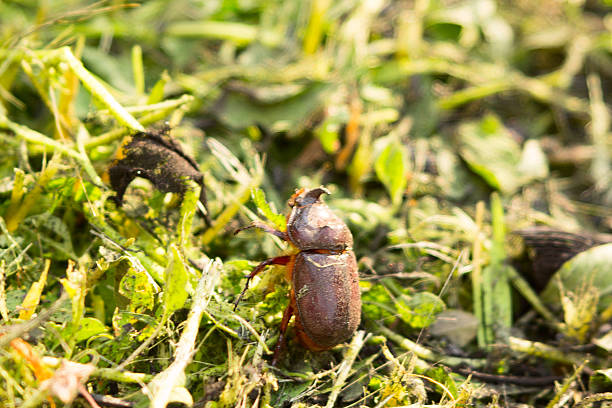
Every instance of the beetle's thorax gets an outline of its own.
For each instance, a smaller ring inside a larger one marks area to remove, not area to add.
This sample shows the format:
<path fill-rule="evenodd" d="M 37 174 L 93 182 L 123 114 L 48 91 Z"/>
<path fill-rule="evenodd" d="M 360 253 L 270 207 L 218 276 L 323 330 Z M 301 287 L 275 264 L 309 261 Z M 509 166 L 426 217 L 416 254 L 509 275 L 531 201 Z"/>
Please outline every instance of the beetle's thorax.
<path fill-rule="evenodd" d="M 344 222 L 325 205 L 321 200 L 314 203 L 301 206 L 294 206 L 287 223 L 287 233 L 291 242 L 300 250 L 312 250 L 316 249 L 331 250 L 336 250 L 340 251 L 352 248 L 353 242 L 352 234 Z"/>

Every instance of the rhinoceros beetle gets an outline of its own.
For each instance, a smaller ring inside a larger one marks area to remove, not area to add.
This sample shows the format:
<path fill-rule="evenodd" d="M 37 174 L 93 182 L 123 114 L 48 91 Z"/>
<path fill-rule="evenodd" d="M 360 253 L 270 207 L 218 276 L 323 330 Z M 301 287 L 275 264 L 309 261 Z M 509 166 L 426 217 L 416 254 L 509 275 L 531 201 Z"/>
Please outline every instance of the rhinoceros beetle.
<path fill-rule="evenodd" d="M 326 188 L 299 189 L 290 199 L 288 203 L 291 209 L 286 226 L 286 231 L 279 231 L 265 224 L 256 222 L 235 232 L 250 228 L 258 228 L 275 235 L 288 242 L 295 249 L 295 253 L 267 259 L 256 266 L 248 276 L 245 286 L 235 303 L 236 307 L 249 286 L 250 280 L 269 265 L 286 265 L 287 279 L 291 282 L 290 303 L 284 312 L 280 328 L 280 335 L 274 352 L 273 365 L 277 363 L 285 341 L 285 334 L 291 317 L 295 314 L 295 330 L 298 340 L 307 348 L 314 351 L 326 350 L 350 338 L 360 323 L 361 311 L 361 302 L 357 262 L 352 248 L 353 238 L 348 226 L 321 200 L 321 194 L 330 194 Z"/>

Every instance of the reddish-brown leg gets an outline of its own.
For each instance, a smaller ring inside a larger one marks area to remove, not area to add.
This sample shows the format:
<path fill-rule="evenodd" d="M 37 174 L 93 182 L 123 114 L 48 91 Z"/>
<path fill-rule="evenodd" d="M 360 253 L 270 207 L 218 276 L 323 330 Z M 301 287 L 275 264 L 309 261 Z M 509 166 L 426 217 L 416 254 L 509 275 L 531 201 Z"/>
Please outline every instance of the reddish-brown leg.
<path fill-rule="evenodd" d="M 235 235 L 242 231 L 253 228 L 257 228 L 276 236 L 288 242 L 288 237 L 286 233 L 275 229 L 264 223 L 259 221 L 254 221 L 249 225 L 238 229 L 234 232 L 234 236 Z"/>
<path fill-rule="evenodd" d="M 276 366 L 278 362 L 285 344 L 286 342 L 286 337 L 285 337 L 289 322 L 291 318 L 294 313 L 294 293 L 292 289 L 291 294 L 291 298 L 289 304 L 285 310 L 283 316 L 280 327 L 280 332 L 279 337 L 276 344 L 273 358 L 272 363 L 273 366 Z"/>
<path fill-rule="evenodd" d="M 244 295 L 247 289 L 252 278 L 265 269 L 266 266 L 271 265 L 285 265 L 290 262 L 292 256 L 280 256 L 268 259 L 262 262 L 255 267 L 247 277 L 246 283 L 243 289 L 235 303 L 234 310 L 236 309 L 238 304 Z"/>

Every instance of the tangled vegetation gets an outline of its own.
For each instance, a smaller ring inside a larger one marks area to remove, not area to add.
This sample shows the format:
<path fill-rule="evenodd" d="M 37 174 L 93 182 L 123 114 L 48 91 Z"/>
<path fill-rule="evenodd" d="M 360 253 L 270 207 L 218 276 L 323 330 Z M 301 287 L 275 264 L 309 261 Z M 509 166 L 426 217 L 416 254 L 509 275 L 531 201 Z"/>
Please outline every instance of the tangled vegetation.
<path fill-rule="evenodd" d="M 0 387 L 0 406 L 165 406 L 170 403 L 201 407 L 414 406 L 600 406 L 612 400 L 612 109 L 612 17 L 610 0 L 497 1 L 493 0 L 292 0 L 99 2 L 26 0 L 0 2 Z M 286 227 L 287 201 L 297 188 L 328 188 L 327 204 L 352 230 L 362 298 L 361 323 L 350 342 L 316 353 L 298 344 L 290 324 L 287 343 L 276 368 L 270 364 L 290 290 L 285 266 L 275 266 L 256 276 L 235 309 L 247 276 L 260 261 L 292 251 L 279 237 L 253 229 L 233 234 L 256 220 L 282 231 Z"/>

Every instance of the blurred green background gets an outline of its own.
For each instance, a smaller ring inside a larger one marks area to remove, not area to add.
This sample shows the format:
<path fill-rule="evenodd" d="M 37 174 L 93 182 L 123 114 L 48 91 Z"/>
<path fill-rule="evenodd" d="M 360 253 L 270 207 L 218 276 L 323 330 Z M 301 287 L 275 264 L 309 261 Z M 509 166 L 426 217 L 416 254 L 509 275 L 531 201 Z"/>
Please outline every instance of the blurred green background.
<path fill-rule="evenodd" d="M 416 354 L 422 359 L 457 367 L 456 357 L 482 358 L 492 343 L 506 344 L 506 352 L 492 353 L 477 368 L 499 374 L 569 377 L 586 355 L 546 358 L 543 370 L 524 356 L 531 354 L 510 339 L 510 331 L 563 350 L 560 344 L 581 346 L 605 337 L 602 329 L 610 317 L 610 284 L 603 274 L 612 262 L 608 246 L 565 268 L 599 283 L 600 292 L 584 292 L 547 305 L 559 313 L 519 319 L 526 308 L 508 285 L 514 275 L 506 260 L 515 254 L 507 233 L 536 226 L 582 234 L 597 243 L 609 242 L 612 231 L 612 140 L 610 126 L 612 87 L 612 5 L 609 1 L 395 0 L 175 1 L 152 0 L 147 2 L 9 1 L 0 2 L 0 158 L 1 270 L 0 311 L 6 328 L 26 320 L 24 295 L 38 284 L 46 290 L 31 294 L 40 313 L 67 291 L 71 299 L 41 326 L 37 351 L 42 356 L 68 359 L 113 371 L 147 338 L 155 339 L 128 368 L 136 373 L 157 374 L 169 368 L 181 332 L 200 275 L 186 259 L 205 263 L 216 258 L 217 281 L 208 282 L 209 303 L 182 390 L 203 406 L 291 405 L 388 406 L 416 403 L 513 403 L 544 404 L 556 398 L 554 388 L 503 396 L 493 385 L 481 394 L 463 377 L 406 357 L 407 341 L 418 339 L 435 354 Z M 319 354 L 307 353 L 292 339 L 280 372 L 263 364 L 264 340 L 272 348 L 288 294 L 281 267 L 262 275 L 235 314 L 231 305 L 256 262 L 281 253 L 287 246 L 258 232 L 233 236 L 233 231 L 262 216 L 281 227 L 287 200 L 297 187 L 328 186 L 327 203 L 352 229 L 362 282 L 364 339 L 350 360 L 341 348 Z M 141 179 L 132 183 L 124 209 L 114 207 L 105 174 L 123 138 L 135 130 L 161 129 L 164 125 L 203 172 L 214 228 L 207 228 L 197 214 L 189 233 L 194 202 L 169 199 Z M 48 396 L 22 358 L 3 350 L 0 400 L 12 406 L 44 400 Z M 89 392 L 119 396 L 146 406 L 148 400 L 140 385 L 96 371 Z M 431 322 L 446 308 L 465 330 L 445 336 Z M 609 369 L 596 352 L 590 367 L 609 382 Z M 600 340 L 598 353 L 612 349 Z M 426 375 L 447 387 L 415 377 Z M 596 300 L 580 305 L 580 297 Z M 567 367 L 556 371 L 552 361 Z"/>

